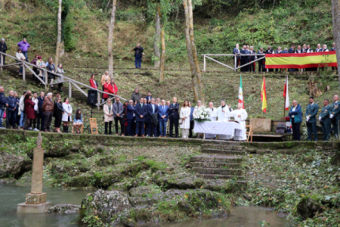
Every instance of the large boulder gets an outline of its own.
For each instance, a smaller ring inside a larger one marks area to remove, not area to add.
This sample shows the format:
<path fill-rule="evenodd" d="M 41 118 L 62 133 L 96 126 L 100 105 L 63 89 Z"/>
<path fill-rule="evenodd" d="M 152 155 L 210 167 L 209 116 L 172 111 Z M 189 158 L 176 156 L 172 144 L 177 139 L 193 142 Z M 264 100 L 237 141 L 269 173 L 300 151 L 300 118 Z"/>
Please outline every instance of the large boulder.
<path fill-rule="evenodd" d="M 297 206 L 297 213 L 299 213 L 302 217 L 304 219 L 312 218 L 317 214 L 315 213 L 319 213 L 323 212 L 322 203 L 321 205 L 320 199 L 321 197 L 317 195 L 311 195 L 313 196 L 308 196 L 301 199 Z"/>
<path fill-rule="evenodd" d="M 80 212 L 79 211 L 80 205 L 64 204 L 56 204 L 58 205 L 51 206 L 48 210 L 49 213 L 68 214 L 72 214 Z"/>
<path fill-rule="evenodd" d="M 32 167 L 32 160 L 28 157 L 25 155 L 21 156 L 17 155 L 13 155 L 5 152 L 0 152 L 0 178 L 4 178 L 10 176 L 14 176 L 12 177 L 18 178 L 25 172 L 31 169 Z"/>
<path fill-rule="evenodd" d="M 117 191 L 105 191 L 101 189 L 93 193 L 88 194 L 82 201 L 80 214 L 82 219 L 87 216 L 96 217 L 105 223 L 109 223 L 111 218 L 116 214 L 127 210 L 132 207 L 130 203 L 129 199 L 127 195 L 121 192 Z"/>

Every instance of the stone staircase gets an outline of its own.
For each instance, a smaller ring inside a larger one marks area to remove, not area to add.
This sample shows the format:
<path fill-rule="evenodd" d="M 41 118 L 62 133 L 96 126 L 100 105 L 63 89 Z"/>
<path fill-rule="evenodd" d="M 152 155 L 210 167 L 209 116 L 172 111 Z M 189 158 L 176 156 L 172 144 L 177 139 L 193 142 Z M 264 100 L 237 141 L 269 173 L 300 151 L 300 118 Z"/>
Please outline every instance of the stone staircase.
<path fill-rule="evenodd" d="M 202 144 L 202 155 L 193 156 L 190 160 L 190 164 L 192 171 L 196 173 L 198 177 L 201 177 L 207 179 L 232 179 L 237 180 L 238 183 L 246 183 L 245 180 L 244 174 L 241 168 L 245 153 L 239 143 L 233 142 L 217 142 L 217 141 L 212 144 Z"/>

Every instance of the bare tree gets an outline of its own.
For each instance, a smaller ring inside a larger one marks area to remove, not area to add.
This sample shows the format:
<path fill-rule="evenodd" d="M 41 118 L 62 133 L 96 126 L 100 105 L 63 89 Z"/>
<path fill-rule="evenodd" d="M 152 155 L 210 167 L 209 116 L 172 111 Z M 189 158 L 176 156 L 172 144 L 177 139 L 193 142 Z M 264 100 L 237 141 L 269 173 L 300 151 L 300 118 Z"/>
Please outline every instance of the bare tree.
<path fill-rule="evenodd" d="M 109 26 L 108 43 L 108 58 L 109 74 L 112 79 L 113 77 L 113 36 L 114 30 L 115 18 L 116 6 L 117 0 L 113 0 L 112 7 L 111 18 Z"/>
<path fill-rule="evenodd" d="M 62 0 L 59 0 L 58 18 L 58 28 L 57 39 L 56 50 L 55 65 L 58 66 L 58 63 L 62 44 L 61 43 L 61 21 L 62 5 Z"/>
<path fill-rule="evenodd" d="M 340 51 L 340 2 L 337 0 L 332 0 L 332 7 L 333 25 L 333 37 L 335 44 L 337 60 L 338 74 L 339 86 L 340 84 L 340 53 L 339 55 Z"/>
<path fill-rule="evenodd" d="M 192 4 L 192 0 L 183 0 L 184 12 L 185 12 L 186 22 L 185 30 L 188 55 L 189 62 L 191 70 L 192 78 L 193 89 L 194 91 L 195 100 L 201 100 L 204 104 L 205 100 L 204 95 L 203 90 L 204 92 L 204 87 L 202 81 L 201 71 L 199 65 L 196 47 L 194 39 L 193 13 Z"/>
<path fill-rule="evenodd" d="M 159 68 L 160 66 L 160 50 L 159 46 L 161 33 L 160 16 L 160 8 L 158 4 L 156 15 L 155 33 L 154 42 L 154 55 L 156 59 L 155 58 L 154 64 L 154 68 Z"/>
<path fill-rule="evenodd" d="M 162 51 L 160 65 L 160 75 L 159 82 L 164 82 L 164 74 L 165 58 L 165 48 L 166 48 L 165 44 L 164 29 L 164 25 L 162 26 L 161 35 L 161 41 Z"/>

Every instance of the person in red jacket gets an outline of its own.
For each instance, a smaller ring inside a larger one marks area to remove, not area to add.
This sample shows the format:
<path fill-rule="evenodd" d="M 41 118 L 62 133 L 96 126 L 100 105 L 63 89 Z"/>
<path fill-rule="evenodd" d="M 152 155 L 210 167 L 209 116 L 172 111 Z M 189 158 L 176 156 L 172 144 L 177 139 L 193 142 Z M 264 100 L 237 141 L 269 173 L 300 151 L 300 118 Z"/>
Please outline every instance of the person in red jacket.
<path fill-rule="evenodd" d="M 103 84 L 104 92 L 109 93 L 110 93 L 109 88 L 110 84 L 111 85 L 108 80 L 106 80 L 104 86 Z M 104 93 L 103 96 L 104 101 L 108 101 L 107 100 L 109 97 L 109 95 Z"/>
<path fill-rule="evenodd" d="M 111 83 L 108 83 L 107 79 L 106 82 L 104 85 L 104 92 L 110 93 L 116 95 L 117 95 L 118 91 L 118 88 L 114 81 L 114 79 L 111 79 Z M 103 94 L 103 99 L 106 101 L 109 97 L 109 95 L 107 94 Z"/>
<path fill-rule="evenodd" d="M 90 84 L 92 88 L 97 89 L 98 89 L 98 84 L 95 79 L 95 75 L 93 74 L 92 73 L 90 80 Z"/>
<path fill-rule="evenodd" d="M 36 119 L 36 115 L 34 109 L 35 102 L 34 102 L 31 100 L 32 96 L 30 93 L 28 93 L 25 95 L 25 99 L 24 104 L 25 108 L 24 109 L 26 114 L 27 120 L 27 125 L 30 126 L 31 120 L 32 120 Z M 31 126 L 30 128 L 29 126 L 28 130 L 32 130 Z"/>

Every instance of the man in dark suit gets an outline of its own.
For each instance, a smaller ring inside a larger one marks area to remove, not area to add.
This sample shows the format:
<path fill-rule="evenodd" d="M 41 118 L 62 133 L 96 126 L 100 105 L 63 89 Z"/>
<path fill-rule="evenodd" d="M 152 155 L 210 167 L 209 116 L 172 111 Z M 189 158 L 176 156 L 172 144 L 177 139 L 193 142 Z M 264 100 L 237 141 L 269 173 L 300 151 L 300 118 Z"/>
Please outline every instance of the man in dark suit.
<path fill-rule="evenodd" d="M 311 141 L 312 139 L 312 132 L 314 135 L 314 140 L 317 141 L 318 141 L 317 131 L 316 122 L 316 116 L 318 112 L 319 108 L 319 107 L 315 102 L 314 104 L 314 99 L 315 98 L 311 97 L 309 99 L 309 104 L 306 109 L 306 120 L 308 136 L 308 141 Z"/>
<path fill-rule="evenodd" d="M 43 92 L 41 92 L 39 97 L 37 98 L 38 100 L 38 108 L 39 112 L 37 116 L 37 129 L 42 131 L 44 130 L 44 126 L 45 116 L 43 112 L 45 112 L 42 109 L 43 104 L 45 97 L 45 93 Z"/>
<path fill-rule="evenodd" d="M 147 126 L 149 126 L 145 128 L 147 128 L 147 136 L 151 137 L 153 134 L 153 137 L 157 137 L 157 133 L 158 115 L 158 107 L 155 103 L 155 99 L 153 97 L 150 104 L 148 104 L 148 110 L 147 108 L 148 115 L 147 113 L 148 117 L 146 118 Z"/>
<path fill-rule="evenodd" d="M 8 116 L 5 117 L 9 119 L 8 121 L 9 123 L 8 127 L 6 124 L 7 129 L 8 128 L 13 127 L 14 129 L 15 123 L 15 118 L 14 120 L 15 115 L 15 111 L 18 107 L 16 98 L 14 98 L 14 94 L 12 90 L 11 92 L 10 90 L 9 95 L 6 100 L 6 106 L 8 110 Z"/>
<path fill-rule="evenodd" d="M 253 46 L 250 46 L 249 54 L 251 54 L 254 56 L 249 56 L 249 62 L 254 61 L 255 59 L 255 55 L 256 53 L 254 49 L 253 50 Z M 249 71 L 251 72 L 255 72 L 256 63 L 255 62 L 249 65 Z"/>
<path fill-rule="evenodd" d="M 335 47 L 335 43 L 333 41 L 332 47 L 330 51 L 336 51 Z M 332 70 L 336 70 L 338 68 L 336 67 L 332 67 Z"/>
<path fill-rule="evenodd" d="M 265 60 L 263 59 L 258 61 L 259 62 L 258 69 L 259 74 L 261 71 L 265 71 Z M 263 47 L 261 47 L 259 51 L 258 50 L 257 54 L 264 54 L 263 49 Z M 257 58 L 260 58 L 264 56 L 262 56 L 257 56 Z"/>
<path fill-rule="evenodd" d="M 276 52 L 274 53 L 277 54 L 281 54 L 282 52 L 282 50 L 280 46 L 279 46 Z M 276 67 L 276 72 L 278 72 L 282 69 L 277 68 Z"/>
<path fill-rule="evenodd" d="M 265 52 L 265 54 L 274 54 L 274 50 L 270 47 L 272 46 L 268 46 L 268 48 Z M 268 69 L 269 72 L 273 72 L 273 69 Z"/>
<path fill-rule="evenodd" d="M 234 63 L 235 65 L 235 60 L 236 58 L 236 63 L 235 67 L 238 67 L 240 65 L 240 61 L 241 57 L 239 56 L 234 56 Z M 233 54 L 237 54 L 236 55 L 240 54 L 239 45 L 240 44 L 236 44 L 236 46 L 233 50 Z"/>
<path fill-rule="evenodd" d="M 159 118 L 158 117 L 159 122 L 159 126 L 160 136 L 158 137 L 166 137 L 166 126 L 168 119 L 169 111 L 169 107 L 165 105 L 165 100 L 162 100 L 161 103 L 160 107 L 159 105 L 159 110 L 158 114 Z"/>
<path fill-rule="evenodd" d="M 147 104 L 150 104 L 151 102 L 152 96 L 150 91 L 148 91 L 148 95 L 146 96 L 146 100 Z"/>
<path fill-rule="evenodd" d="M 144 132 L 145 119 L 147 115 L 147 105 L 144 104 L 144 100 L 142 97 L 140 100 L 140 103 L 135 106 L 136 122 L 136 128 L 135 137 L 138 137 L 139 131 L 139 127 L 141 131 L 141 136 L 144 137 L 145 137 Z"/>
<path fill-rule="evenodd" d="M 175 137 L 178 138 L 179 132 L 178 134 L 179 117 L 179 104 L 177 103 L 177 99 L 175 96 L 173 99 L 173 103 L 169 105 L 169 109 L 170 127 L 170 137 L 173 137 L 173 126 L 175 126 Z"/>
<path fill-rule="evenodd" d="M 190 125 L 189 134 L 189 138 L 193 138 L 193 135 L 192 131 L 194 128 L 194 122 L 193 113 L 195 108 L 193 107 L 192 106 L 191 102 L 189 102 L 189 106 L 191 110 L 190 115 Z"/>
<path fill-rule="evenodd" d="M 295 45 L 292 45 L 290 49 L 289 48 L 288 53 L 295 53 Z M 289 68 L 288 72 L 289 71 L 290 72 L 294 72 L 297 70 L 293 68 Z"/>
<path fill-rule="evenodd" d="M 329 104 L 329 100 L 327 99 L 325 99 L 323 105 L 324 103 L 324 106 L 319 116 L 319 120 L 322 126 L 323 137 L 323 141 L 328 141 L 330 136 L 331 130 L 331 118 L 330 120 L 331 111 L 332 111 L 330 106 Z"/>
<path fill-rule="evenodd" d="M 339 123 L 340 117 L 340 106 L 339 97 L 338 95 L 334 95 L 333 99 L 334 101 L 335 102 L 330 105 L 331 107 L 331 114 L 330 116 L 334 132 L 335 137 L 338 138 Z"/>
<path fill-rule="evenodd" d="M 135 109 L 133 100 L 129 100 L 129 105 L 127 107 L 127 119 L 128 123 L 127 130 L 127 135 L 129 136 L 133 136 L 135 135 L 135 131 L 133 127 L 134 121 Z"/>
<path fill-rule="evenodd" d="M 241 66 L 245 65 L 247 61 L 248 57 L 249 56 L 241 56 Z M 246 45 L 244 45 L 240 52 L 242 54 L 248 54 L 248 51 L 246 49 Z M 247 67 L 246 66 L 241 68 L 241 72 L 243 72 L 247 71 Z"/>

